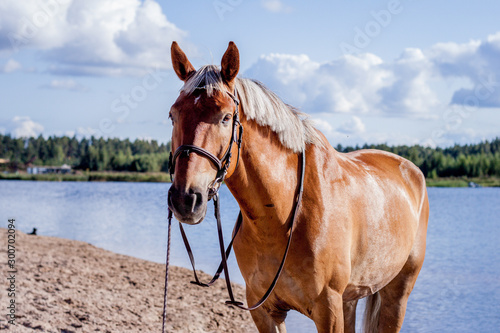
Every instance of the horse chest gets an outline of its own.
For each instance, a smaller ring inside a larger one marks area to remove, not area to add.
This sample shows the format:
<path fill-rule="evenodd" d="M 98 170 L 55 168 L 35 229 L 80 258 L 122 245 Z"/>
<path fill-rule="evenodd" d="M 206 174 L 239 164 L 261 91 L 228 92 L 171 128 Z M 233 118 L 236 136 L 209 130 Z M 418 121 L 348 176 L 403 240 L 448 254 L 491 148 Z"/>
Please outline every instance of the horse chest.
<path fill-rule="evenodd" d="M 320 275 L 316 270 L 315 258 L 304 253 L 309 252 L 300 247 L 298 248 L 293 246 L 288 255 L 284 269 L 269 300 L 266 302 L 274 307 L 280 309 L 287 310 L 291 309 L 306 313 L 324 287 L 325 281 L 323 271 Z M 265 253 L 259 252 L 257 247 L 247 247 L 240 243 L 235 242 L 235 251 L 240 269 L 246 283 L 246 288 L 258 297 L 264 295 L 273 280 L 281 262 L 284 249 L 284 246 L 275 246 Z M 297 244 L 301 237 L 295 238 Z"/>

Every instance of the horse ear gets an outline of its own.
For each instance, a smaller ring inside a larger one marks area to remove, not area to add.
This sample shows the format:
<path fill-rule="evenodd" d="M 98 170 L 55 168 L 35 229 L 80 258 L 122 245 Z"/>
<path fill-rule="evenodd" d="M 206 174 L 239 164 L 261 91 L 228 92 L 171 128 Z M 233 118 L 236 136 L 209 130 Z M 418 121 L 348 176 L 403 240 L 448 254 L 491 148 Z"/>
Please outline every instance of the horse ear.
<path fill-rule="evenodd" d="M 177 42 L 174 41 L 171 46 L 171 55 L 173 68 L 178 77 L 183 81 L 186 81 L 189 76 L 194 72 L 195 72 L 195 68 L 193 66 L 190 62 L 185 54 L 178 45 Z"/>
<path fill-rule="evenodd" d="M 235 44 L 235 43 L 231 41 L 228 46 L 227 50 L 223 56 L 221 64 L 221 74 L 224 81 L 230 88 L 233 84 L 233 82 L 236 77 L 238 73 L 240 64 L 239 53 L 238 49 Z"/>

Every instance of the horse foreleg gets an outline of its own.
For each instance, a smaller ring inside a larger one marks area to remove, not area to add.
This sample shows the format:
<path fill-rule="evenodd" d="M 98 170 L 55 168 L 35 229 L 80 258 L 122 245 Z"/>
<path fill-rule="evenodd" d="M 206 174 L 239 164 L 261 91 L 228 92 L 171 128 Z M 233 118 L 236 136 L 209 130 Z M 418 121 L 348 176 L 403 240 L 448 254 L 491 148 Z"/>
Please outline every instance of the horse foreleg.
<path fill-rule="evenodd" d="M 318 333 L 342 333 L 344 329 L 343 304 L 341 293 L 331 290 L 325 290 L 317 301 L 314 306 L 311 316 L 316 326 Z"/>
<path fill-rule="evenodd" d="M 285 320 L 288 312 L 274 309 L 275 310 L 271 310 L 264 305 L 256 309 L 251 311 L 251 315 L 254 322 L 259 332 L 260 333 L 286 333 Z M 255 304 L 259 299 L 258 297 L 254 297 L 247 286 L 247 301 L 249 305 Z"/>
<path fill-rule="evenodd" d="M 357 300 L 353 300 L 355 301 L 344 302 L 343 305 L 344 327 L 344 333 L 355 333 L 356 315 Z"/>

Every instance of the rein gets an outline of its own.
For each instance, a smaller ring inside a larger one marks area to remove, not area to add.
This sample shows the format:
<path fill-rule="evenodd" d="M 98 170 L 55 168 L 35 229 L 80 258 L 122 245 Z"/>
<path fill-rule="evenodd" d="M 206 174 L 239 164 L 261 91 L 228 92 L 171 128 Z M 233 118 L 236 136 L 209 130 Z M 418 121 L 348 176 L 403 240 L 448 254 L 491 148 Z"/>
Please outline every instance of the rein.
<path fill-rule="evenodd" d="M 306 159 L 304 149 L 301 154 L 301 174 L 299 180 L 299 191 L 296 198 L 293 210 L 293 216 L 289 228 L 289 236 L 283 257 L 277 272 L 270 286 L 260 300 L 254 305 L 249 307 L 245 307 L 243 302 L 236 301 L 233 293 L 228 270 L 227 259 L 231 251 L 234 240 L 242 224 L 243 220 L 241 210 L 238 216 L 229 245 L 226 250 L 224 244 L 221 219 L 220 214 L 220 202 L 218 192 L 223 181 L 227 173 L 231 160 L 233 142 L 238 144 L 237 168 L 239 161 L 243 128 L 239 120 L 239 116 L 238 107 L 239 103 L 236 92 L 234 95 L 227 92 L 233 100 L 235 104 L 235 110 L 233 120 L 233 131 L 228 148 L 221 159 L 220 159 L 205 149 L 194 145 L 182 145 L 177 148 L 174 154 L 170 153 L 169 162 L 169 170 L 172 181 L 175 170 L 175 163 L 177 158 L 183 154 L 187 156 L 193 152 L 205 157 L 211 161 L 216 167 L 218 171 L 214 181 L 209 188 L 209 200 L 214 198 L 214 214 L 216 219 L 221 257 L 221 262 L 216 272 L 211 280 L 207 283 L 201 282 L 196 272 L 194 257 L 182 224 L 179 222 L 180 229 L 182 238 L 189 256 L 194 275 L 195 281 L 190 282 L 203 287 L 208 287 L 214 284 L 220 276 L 223 270 L 224 272 L 228 293 L 230 300 L 226 301 L 226 305 L 232 305 L 244 310 L 252 311 L 258 308 L 267 300 L 274 289 L 282 272 L 289 250 L 292 238 L 294 224 L 297 218 L 302 199 Z M 167 305 L 167 293 L 171 230 L 172 211 L 169 208 L 168 221 L 168 236 L 166 266 L 164 298 L 162 332 L 165 333 L 165 328 Z M 237 134 L 237 126 L 239 126 L 239 133 Z"/>

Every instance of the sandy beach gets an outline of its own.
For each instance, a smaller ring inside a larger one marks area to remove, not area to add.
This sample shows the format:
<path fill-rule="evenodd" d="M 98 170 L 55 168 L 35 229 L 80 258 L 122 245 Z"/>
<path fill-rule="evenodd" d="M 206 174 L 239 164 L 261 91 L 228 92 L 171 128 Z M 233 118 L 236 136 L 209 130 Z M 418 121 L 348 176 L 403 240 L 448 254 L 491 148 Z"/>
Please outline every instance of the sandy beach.
<path fill-rule="evenodd" d="M 15 234 L 15 266 L 17 270 L 15 280 L 8 281 L 12 275 L 7 264 L 7 229 L 0 229 L 0 262 L 2 267 L 0 301 L 0 329 L 15 332 L 161 332 L 165 265 L 113 253 L 96 247 L 87 243 L 52 237 L 27 235 L 17 230 Z M 211 288 L 202 288 L 189 283 L 193 273 L 185 268 L 171 267 L 168 294 L 167 332 L 257 332 L 248 312 L 226 306 L 224 302 L 227 297 L 225 282 L 221 281 Z M 8 307 L 11 301 L 8 290 L 12 281 L 15 285 L 15 326 L 8 323 Z M 244 299 L 244 287 L 235 284 L 234 288 L 238 299 Z M 205 274 L 201 274 L 206 281 L 209 277 Z"/>

